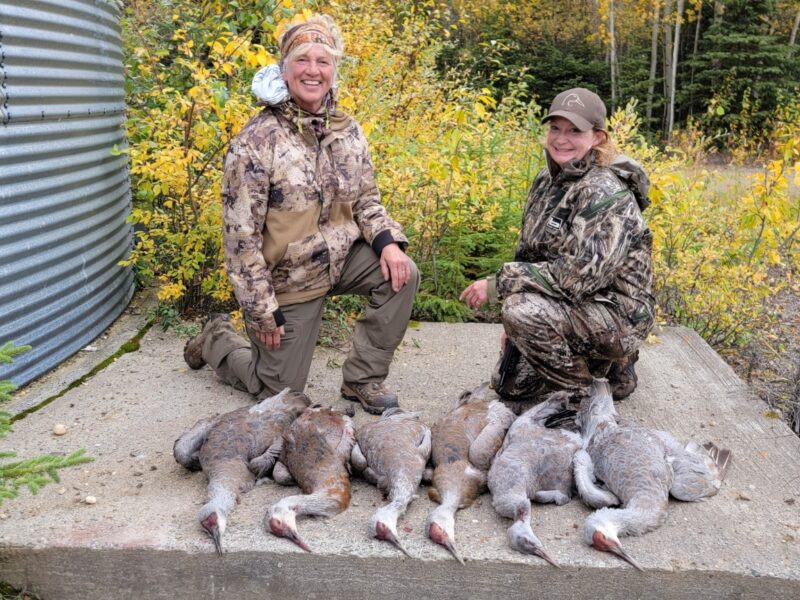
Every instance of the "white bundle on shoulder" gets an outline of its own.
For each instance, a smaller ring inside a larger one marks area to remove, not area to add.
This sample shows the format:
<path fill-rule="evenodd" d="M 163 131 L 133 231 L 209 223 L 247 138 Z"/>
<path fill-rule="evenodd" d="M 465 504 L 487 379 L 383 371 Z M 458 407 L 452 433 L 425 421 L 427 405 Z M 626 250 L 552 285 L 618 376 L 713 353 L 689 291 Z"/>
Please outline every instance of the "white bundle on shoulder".
<path fill-rule="evenodd" d="M 289 91 L 282 76 L 280 68 L 276 63 L 262 68 L 254 75 L 251 87 L 252 92 L 260 101 L 272 106 L 280 104 L 288 100 L 290 97 Z"/>

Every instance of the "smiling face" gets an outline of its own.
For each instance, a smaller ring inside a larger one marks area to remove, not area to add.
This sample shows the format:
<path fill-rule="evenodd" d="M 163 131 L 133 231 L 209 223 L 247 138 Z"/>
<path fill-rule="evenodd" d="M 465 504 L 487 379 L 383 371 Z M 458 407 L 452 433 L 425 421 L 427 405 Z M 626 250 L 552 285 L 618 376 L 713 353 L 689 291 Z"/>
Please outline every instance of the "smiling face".
<path fill-rule="evenodd" d="M 562 167 L 572 160 L 581 160 L 588 154 L 590 150 L 604 141 L 606 134 L 601 131 L 592 130 L 582 131 L 566 118 L 560 117 L 554 117 L 547 121 L 548 129 L 546 143 L 546 148 L 552 160 Z"/>
<path fill-rule="evenodd" d="M 292 97 L 299 106 L 308 112 L 315 113 L 320 111 L 325 96 L 332 87 L 335 74 L 335 67 L 334 60 L 321 44 L 310 44 L 308 51 L 299 53 L 291 58 L 287 64 L 283 76 Z"/>

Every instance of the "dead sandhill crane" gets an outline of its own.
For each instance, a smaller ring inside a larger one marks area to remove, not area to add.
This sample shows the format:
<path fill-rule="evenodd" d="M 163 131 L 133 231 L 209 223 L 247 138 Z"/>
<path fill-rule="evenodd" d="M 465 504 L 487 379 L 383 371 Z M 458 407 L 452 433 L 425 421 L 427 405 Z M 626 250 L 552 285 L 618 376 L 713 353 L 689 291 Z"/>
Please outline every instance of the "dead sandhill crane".
<path fill-rule="evenodd" d="M 351 491 L 348 466 L 354 440 L 354 427 L 350 417 L 329 407 L 313 406 L 296 419 L 284 434 L 284 443 L 280 457 L 274 468 L 273 477 L 276 482 L 286 485 L 296 483 L 304 494 L 284 498 L 272 506 L 265 519 L 269 529 L 274 535 L 287 538 L 310 553 L 310 549 L 299 536 L 296 525 L 296 515 L 333 516 L 345 510 L 350 505 Z"/>
<path fill-rule="evenodd" d="M 561 429 L 549 429 L 543 424 L 548 417 L 565 409 L 569 397 L 564 394 L 558 394 L 526 411 L 513 422 L 488 473 L 488 486 L 491 492 L 495 509 L 500 515 L 515 520 L 508 530 L 509 542 L 512 548 L 524 553 L 537 555 L 555 566 L 559 566 L 546 552 L 542 543 L 531 529 L 531 499 L 541 503 L 567 504 L 573 496 L 573 456 L 581 446 L 581 437 L 577 433 Z"/>
<path fill-rule="evenodd" d="M 711 445 L 711 451 L 692 442 L 683 448 L 669 434 L 653 431 L 634 424 L 618 423 L 608 381 L 596 380 L 592 386 L 589 397 L 583 400 L 578 416 L 584 447 L 575 454 L 575 480 L 581 497 L 589 506 L 600 509 L 588 517 L 584 525 L 584 541 L 595 548 L 616 554 L 637 568 L 642 569 L 621 546 L 619 536 L 643 534 L 660 526 L 666 518 L 669 495 L 685 500 L 700 500 L 716 493 L 726 473 L 730 452 Z M 596 486 L 596 479 L 602 480 L 607 489 Z M 617 504 L 623 505 L 620 509 L 607 508 Z"/>
<path fill-rule="evenodd" d="M 678 500 L 687 501 L 701 501 L 716 494 L 719 490 L 726 474 L 731 457 L 731 452 L 727 449 L 721 449 L 711 442 L 701 445 L 691 440 L 684 446 L 668 432 L 660 431 L 653 431 L 667 447 L 667 458 L 673 472 L 673 483 L 670 489 L 670 495 Z"/>
<path fill-rule="evenodd" d="M 399 540 L 397 533 L 397 522 L 415 496 L 431 452 L 431 432 L 427 425 L 421 422 L 417 413 L 406 412 L 399 408 L 391 408 L 384 412 L 381 418 L 358 428 L 356 432 L 356 441 L 351 454 L 351 464 L 355 470 L 361 472 L 364 478 L 375 485 L 388 496 L 389 502 L 374 513 L 369 524 L 369 531 L 374 537 L 392 543 L 406 555 L 410 556 Z"/>
<path fill-rule="evenodd" d="M 191 470 L 203 469 L 208 479 L 208 501 L 199 511 L 198 518 L 201 525 L 211 538 L 218 553 L 222 552 L 221 539 L 226 527 L 226 520 L 238 501 L 240 495 L 250 490 L 257 479 L 268 473 L 281 451 L 283 431 L 311 404 L 309 398 L 302 393 L 292 392 L 287 388 L 275 396 L 269 397 L 256 405 L 235 410 L 214 418 L 202 419 L 175 441 L 173 452 L 177 462 Z"/>
<path fill-rule="evenodd" d="M 463 392 L 451 411 L 438 420 L 432 429 L 432 461 L 434 468 L 429 497 L 440 504 L 428 517 L 426 527 L 429 537 L 449 550 L 457 560 L 463 564 L 463 560 L 456 549 L 454 541 L 454 517 L 457 510 L 469 506 L 480 494 L 486 485 L 486 475 L 492 460 L 502 444 L 504 435 L 516 416 L 497 399 L 495 394 L 488 389 L 488 384 L 484 384 L 471 392 Z"/>

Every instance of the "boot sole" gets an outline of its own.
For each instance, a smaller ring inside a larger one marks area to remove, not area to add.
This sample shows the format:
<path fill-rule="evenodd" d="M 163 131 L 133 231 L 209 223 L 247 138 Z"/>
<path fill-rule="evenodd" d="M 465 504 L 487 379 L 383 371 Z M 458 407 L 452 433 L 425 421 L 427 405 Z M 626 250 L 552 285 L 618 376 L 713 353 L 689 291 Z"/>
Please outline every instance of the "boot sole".
<path fill-rule="evenodd" d="M 342 397 L 348 400 L 355 402 L 359 402 L 364 410 L 369 413 L 375 415 L 380 415 L 386 410 L 392 407 L 375 407 L 364 402 L 364 400 L 359 396 L 355 394 L 346 392 L 342 388 L 341 393 Z"/>
<path fill-rule="evenodd" d="M 187 365 L 193 370 L 199 370 L 203 368 L 207 363 L 201 359 L 201 364 L 190 362 L 187 356 L 187 352 L 189 344 L 193 341 L 194 338 L 190 338 L 192 339 L 188 340 L 184 347 L 184 360 Z"/>
<path fill-rule="evenodd" d="M 184 360 L 189 367 L 194 370 L 199 370 L 206 366 L 207 362 L 201 358 L 199 362 L 191 362 L 187 357 L 187 352 L 189 345 L 200 337 L 207 333 L 206 328 L 213 320 L 219 320 L 222 322 L 230 322 L 230 315 L 227 313 L 211 313 L 202 330 L 199 334 L 189 339 L 184 346 Z"/>

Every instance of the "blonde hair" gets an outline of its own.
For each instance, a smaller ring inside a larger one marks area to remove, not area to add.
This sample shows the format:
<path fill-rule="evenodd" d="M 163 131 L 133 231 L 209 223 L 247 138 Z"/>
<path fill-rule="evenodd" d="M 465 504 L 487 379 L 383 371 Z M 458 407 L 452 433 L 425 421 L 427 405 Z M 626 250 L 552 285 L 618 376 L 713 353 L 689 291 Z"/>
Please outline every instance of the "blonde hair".
<path fill-rule="evenodd" d="M 340 29 L 329 15 L 321 14 L 314 14 L 305 21 L 292 26 L 283 33 L 279 42 L 282 55 L 279 63 L 282 72 L 294 58 L 307 52 L 315 42 L 310 41 L 301 43 L 295 46 L 291 45 L 294 39 L 305 33 L 315 31 L 321 32 L 326 41 L 319 44 L 333 61 L 335 73 L 338 68 L 338 64 L 344 53 L 344 44 Z"/>
<path fill-rule="evenodd" d="M 595 163 L 602 166 L 607 166 L 611 164 L 619 152 L 613 139 L 608 131 L 602 130 L 594 130 L 597 131 L 603 131 L 605 134 L 605 140 L 596 146 L 594 146 L 592 150 L 595 156 Z"/>

